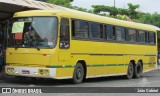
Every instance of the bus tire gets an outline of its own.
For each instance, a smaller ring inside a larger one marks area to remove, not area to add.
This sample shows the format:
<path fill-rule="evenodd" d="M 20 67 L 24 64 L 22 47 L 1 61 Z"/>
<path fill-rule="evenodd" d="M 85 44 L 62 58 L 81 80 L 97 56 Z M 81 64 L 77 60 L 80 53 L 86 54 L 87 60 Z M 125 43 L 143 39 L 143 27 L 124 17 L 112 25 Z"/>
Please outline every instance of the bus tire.
<path fill-rule="evenodd" d="M 82 82 L 84 78 L 84 70 L 83 65 L 79 62 L 78 62 L 75 67 L 73 76 L 72 80 L 74 84 L 77 84 L 82 83 Z"/>
<path fill-rule="evenodd" d="M 127 74 L 126 78 L 127 76 L 127 79 L 132 79 L 134 72 L 134 67 L 132 62 L 130 62 L 128 66 Z"/>
<path fill-rule="evenodd" d="M 142 75 L 142 70 L 143 70 L 141 62 L 138 61 L 138 62 L 135 67 L 134 76 L 134 78 L 140 78 Z"/>

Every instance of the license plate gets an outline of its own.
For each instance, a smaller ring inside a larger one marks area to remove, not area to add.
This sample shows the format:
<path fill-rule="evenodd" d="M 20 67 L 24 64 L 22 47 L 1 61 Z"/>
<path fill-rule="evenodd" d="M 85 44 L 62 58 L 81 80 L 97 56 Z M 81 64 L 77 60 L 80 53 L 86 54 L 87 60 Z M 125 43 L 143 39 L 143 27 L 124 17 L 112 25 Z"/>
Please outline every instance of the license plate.
<path fill-rule="evenodd" d="M 30 71 L 28 70 L 22 70 L 22 74 L 30 74 Z"/>

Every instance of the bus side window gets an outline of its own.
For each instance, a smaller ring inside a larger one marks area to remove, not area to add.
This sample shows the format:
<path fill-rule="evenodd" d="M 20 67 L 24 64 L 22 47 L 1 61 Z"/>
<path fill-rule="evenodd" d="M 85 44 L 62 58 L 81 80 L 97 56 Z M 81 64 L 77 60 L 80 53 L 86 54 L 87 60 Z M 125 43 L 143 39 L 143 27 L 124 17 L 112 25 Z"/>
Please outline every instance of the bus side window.
<path fill-rule="evenodd" d="M 149 43 L 149 32 L 145 31 L 145 39 L 146 37 L 145 42 L 145 43 Z"/>
<path fill-rule="evenodd" d="M 75 38 L 84 39 L 88 39 L 89 37 L 89 26 L 87 21 L 79 20 L 72 20 L 72 37 Z"/>
<path fill-rule="evenodd" d="M 62 49 L 68 49 L 70 47 L 70 43 L 69 32 L 69 19 L 63 18 L 61 20 L 60 33 L 60 42 L 59 47 Z"/>
<path fill-rule="evenodd" d="M 136 35 L 136 30 L 134 29 L 128 29 L 127 34 L 127 41 L 130 42 L 134 42 L 132 43 L 136 42 L 136 38 L 137 40 Z"/>
<path fill-rule="evenodd" d="M 141 31 L 141 29 L 138 33 L 138 42 L 141 43 L 145 43 L 146 41 L 146 32 L 145 31 Z"/>
<path fill-rule="evenodd" d="M 105 31 L 106 37 L 104 37 L 108 39 L 106 40 L 115 40 L 115 30 L 114 26 L 110 25 L 106 25 Z"/>
<path fill-rule="evenodd" d="M 103 25 L 98 23 L 91 22 L 90 25 L 91 38 L 94 39 L 102 39 L 103 37 Z"/>
<path fill-rule="evenodd" d="M 121 27 L 115 27 L 116 39 L 118 41 L 125 41 L 125 28 Z"/>
<path fill-rule="evenodd" d="M 155 33 L 151 32 L 149 32 L 149 43 L 151 44 L 155 44 L 156 42 L 155 37 Z"/>

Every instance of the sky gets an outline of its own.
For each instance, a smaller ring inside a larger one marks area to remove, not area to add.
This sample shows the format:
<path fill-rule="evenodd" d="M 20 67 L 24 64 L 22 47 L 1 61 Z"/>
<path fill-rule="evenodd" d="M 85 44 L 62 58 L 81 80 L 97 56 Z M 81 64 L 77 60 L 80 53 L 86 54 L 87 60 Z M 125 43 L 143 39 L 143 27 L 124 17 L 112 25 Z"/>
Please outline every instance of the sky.
<path fill-rule="evenodd" d="M 121 8 L 128 8 L 127 4 L 129 3 L 136 4 L 140 5 L 140 8 L 136 10 L 138 11 L 152 13 L 156 13 L 154 12 L 160 13 L 160 0 L 115 0 L 115 3 L 116 7 Z M 73 6 L 77 6 L 89 9 L 92 9 L 92 7 L 90 6 L 95 5 L 103 5 L 110 6 L 114 6 L 114 0 L 74 0 L 72 3 Z"/>

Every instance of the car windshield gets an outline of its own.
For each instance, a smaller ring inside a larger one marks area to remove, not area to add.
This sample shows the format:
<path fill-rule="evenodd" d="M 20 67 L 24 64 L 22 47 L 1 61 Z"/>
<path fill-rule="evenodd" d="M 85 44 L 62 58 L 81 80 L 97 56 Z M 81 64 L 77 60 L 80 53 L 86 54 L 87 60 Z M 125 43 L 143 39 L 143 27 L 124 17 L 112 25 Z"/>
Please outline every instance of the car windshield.
<path fill-rule="evenodd" d="M 58 26 L 58 21 L 56 17 L 30 17 L 26 18 L 15 18 L 13 22 L 12 29 L 12 39 L 10 43 L 10 47 L 27 47 L 34 48 L 32 47 L 41 48 L 54 48 L 56 46 Z"/>

